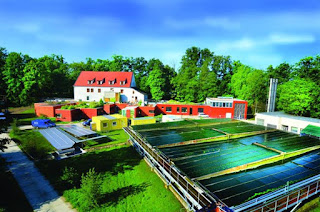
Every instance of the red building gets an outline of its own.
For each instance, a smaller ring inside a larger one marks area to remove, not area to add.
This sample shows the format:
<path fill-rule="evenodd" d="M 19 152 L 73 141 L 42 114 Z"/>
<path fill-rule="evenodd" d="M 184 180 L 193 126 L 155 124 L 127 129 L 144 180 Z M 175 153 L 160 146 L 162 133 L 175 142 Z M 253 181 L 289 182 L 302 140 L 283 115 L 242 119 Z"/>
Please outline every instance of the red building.
<path fill-rule="evenodd" d="M 212 118 L 222 118 L 243 119 L 247 119 L 247 101 L 237 99 L 222 97 L 217 98 L 207 98 L 205 104 L 165 104 L 167 103 L 144 106 L 130 106 L 126 103 L 105 104 L 103 108 L 85 108 L 69 110 L 60 109 L 62 105 L 50 105 L 43 103 L 35 103 L 35 109 L 37 116 L 44 115 L 51 117 L 55 117 L 59 120 L 64 121 L 71 121 L 91 118 L 94 116 L 105 114 L 112 114 L 117 113 L 121 110 L 124 110 L 122 114 L 127 117 L 130 118 L 149 116 L 153 117 L 160 114 L 167 115 L 179 115 L 198 116 L 200 112 Z"/>

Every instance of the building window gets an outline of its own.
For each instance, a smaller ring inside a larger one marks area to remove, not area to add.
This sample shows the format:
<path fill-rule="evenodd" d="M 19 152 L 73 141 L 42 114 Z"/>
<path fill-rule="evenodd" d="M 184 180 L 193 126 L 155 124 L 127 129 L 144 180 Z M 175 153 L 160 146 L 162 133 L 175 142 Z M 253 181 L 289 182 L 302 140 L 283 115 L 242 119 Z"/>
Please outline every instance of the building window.
<path fill-rule="evenodd" d="M 98 89 L 98 93 L 101 93 L 101 89 Z"/>
<path fill-rule="evenodd" d="M 221 101 L 219 104 L 219 107 L 223 107 L 223 103 Z"/>
<path fill-rule="evenodd" d="M 232 103 L 231 103 L 229 105 L 232 109 Z"/>
<path fill-rule="evenodd" d="M 222 107 L 226 107 L 226 103 L 222 103 Z"/>
<path fill-rule="evenodd" d="M 172 107 L 166 107 L 166 112 L 172 112 Z"/>
<path fill-rule="evenodd" d="M 298 133 L 298 127 L 291 127 L 291 132 L 296 133 Z"/>
<path fill-rule="evenodd" d="M 87 100 L 89 100 L 89 96 L 87 96 Z"/>
<path fill-rule="evenodd" d="M 103 128 L 105 128 L 109 125 L 107 123 L 103 123 Z"/>
<path fill-rule="evenodd" d="M 123 93 L 125 91 L 122 89 L 121 88 L 120 93 Z"/>
<path fill-rule="evenodd" d="M 91 92 L 94 92 L 93 88 L 91 88 Z"/>
<path fill-rule="evenodd" d="M 56 116 L 57 118 L 61 118 L 62 116 L 62 114 L 61 113 L 57 113 Z"/>
<path fill-rule="evenodd" d="M 181 112 L 180 111 L 180 107 L 177 107 L 177 113 Z"/>
<path fill-rule="evenodd" d="M 90 90 L 91 89 L 87 88 L 87 92 L 90 92 Z"/>
<path fill-rule="evenodd" d="M 282 130 L 284 131 L 288 131 L 288 126 L 286 125 L 282 125 Z"/>
<path fill-rule="evenodd" d="M 149 110 L 150 115 L 151 114 L 154 114 L 154 110 Z"/>
<path fill-rule="evenodd" d="M 132 93 L 134 94 L 134 90 Z"/>
<path fill-rule="evenodd" d="M 187 108 L 186 107 L 182 107 L 181 111 L 183 112 L 181 113 L 187 113 Z"/>
<path fill-rule="evenodd" d="M 200 113 L 204 112 L 204 109 L 202 108 L 198 108 L 198 113 Z"/>
<path fill-rule="evenodd" d="M 115 126 L 117 125 L 117 122 L 113 122 L 112 125 Z"/>

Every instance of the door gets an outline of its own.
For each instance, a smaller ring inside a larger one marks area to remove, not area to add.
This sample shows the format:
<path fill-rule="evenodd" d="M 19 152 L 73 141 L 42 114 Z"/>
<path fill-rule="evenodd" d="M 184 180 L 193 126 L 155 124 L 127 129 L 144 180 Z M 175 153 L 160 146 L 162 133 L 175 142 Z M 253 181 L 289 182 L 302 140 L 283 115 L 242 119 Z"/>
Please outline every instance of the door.
<path fill-rule="evenodd" d="M 240 103 L 236 103 L 234 109 L 234 119 L 244 119 L 245 109 L 245 104 Z"/>
<path fill-rule="evenodd" d="M 192 114 L 192 108 L 190 108 L 189 113 L 191 116 Z"/>

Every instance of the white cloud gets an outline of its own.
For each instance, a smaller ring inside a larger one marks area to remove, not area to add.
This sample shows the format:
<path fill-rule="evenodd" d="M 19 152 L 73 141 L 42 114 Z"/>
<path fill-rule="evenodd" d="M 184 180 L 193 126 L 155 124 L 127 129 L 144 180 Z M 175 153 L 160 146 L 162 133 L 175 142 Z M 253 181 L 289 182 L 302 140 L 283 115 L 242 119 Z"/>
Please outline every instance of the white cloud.
<path fill-rule="evenodd" d="M 172 18 L 164 20 L 165 25 L 171 28 L 176 29 L 189 29 L 205 27 L 222 29 L 229 30 L 235 30 L 240 28 L 240 23 L 238 22 L 225 17 L 203 17 L 205 18 L 197 19 L 188 19 L 180 20 L 172 19 Z"/>
<path fill-rule="evenodd" d="M 279 44 L 287 44 L 304 43 L 311 43 L 315 41 L 315 37 L 312 35 L 300 35 L 280 34 L 271 34 L 269 38 L 270 43 Z"/>
<path fill-rule="evenodd" d="M 212 17 L 208 17 L 204 19 L 204 24 L 210 27 L 216 27 L 230 30 L 239 29 L 241 25 L 240 24 L 240 23 L 235 21 L 231 21 L 231 20 L 225 17 L 216 17 L 218 18 Z"/>
<path fill-rule="evenodd" d="M 34 23 L 25 23 L 21 24 L 13 25 L 12 28 L 18 30 L 19 32 L 26 33 L 35 33 L 39 31 L 40 31 L 40 28 L 41 30 L 40 24 Z"/>
<path fill-rule="evenodd" d="M 230 50 L 240 49 L 241 50 L 249 50 L 257 46 L 257 42 L 255 40 L 247 38 L 243 38 L 239 40 L 226 41 L 218 42 L 215 48 L 217 51 L 226 52 Z"/>
<path fill-rule="evenodd" d="M 39 33 L 35 36 L 40 40 L 41 40 L 54 43 L 61 43 L 75 45 L 83 45 L 89 43 L 90 40 L 86 37 L 77 35 L 68 34 L 45 34 Z"/>

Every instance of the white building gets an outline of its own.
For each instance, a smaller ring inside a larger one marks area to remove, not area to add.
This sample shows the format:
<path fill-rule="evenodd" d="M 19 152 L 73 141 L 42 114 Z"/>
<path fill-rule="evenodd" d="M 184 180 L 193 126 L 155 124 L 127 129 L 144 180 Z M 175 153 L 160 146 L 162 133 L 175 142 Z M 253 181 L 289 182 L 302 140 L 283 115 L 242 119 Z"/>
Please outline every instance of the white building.
<path fill-rule="evenodd" d="M 146 100 L 147 102 L 147 95 L 144 93 L 136 89 L 136 84 L 134 76 L 132 72 L 109 72 L 87 71 L 82 71 L 79 76 L 74 85 L 74 99 L 77 101 L 100 101 L 100 98 L 106 102 L 113 102 L 136 103 L 141 102 L 142 106 Z"/>
<path fill-rule="evenodd" d="M 316 126 L 320 127 L 320 119 L 318 119 L 306 117 L 295 116 L 286 114 L 282 112 L 266 112 L 262 113 L 257 113 L 255 119 L 256 124 L 274 128 L 281 130 L 290 132 L 298 134 L 306 127 L 310 124 Z"/>

